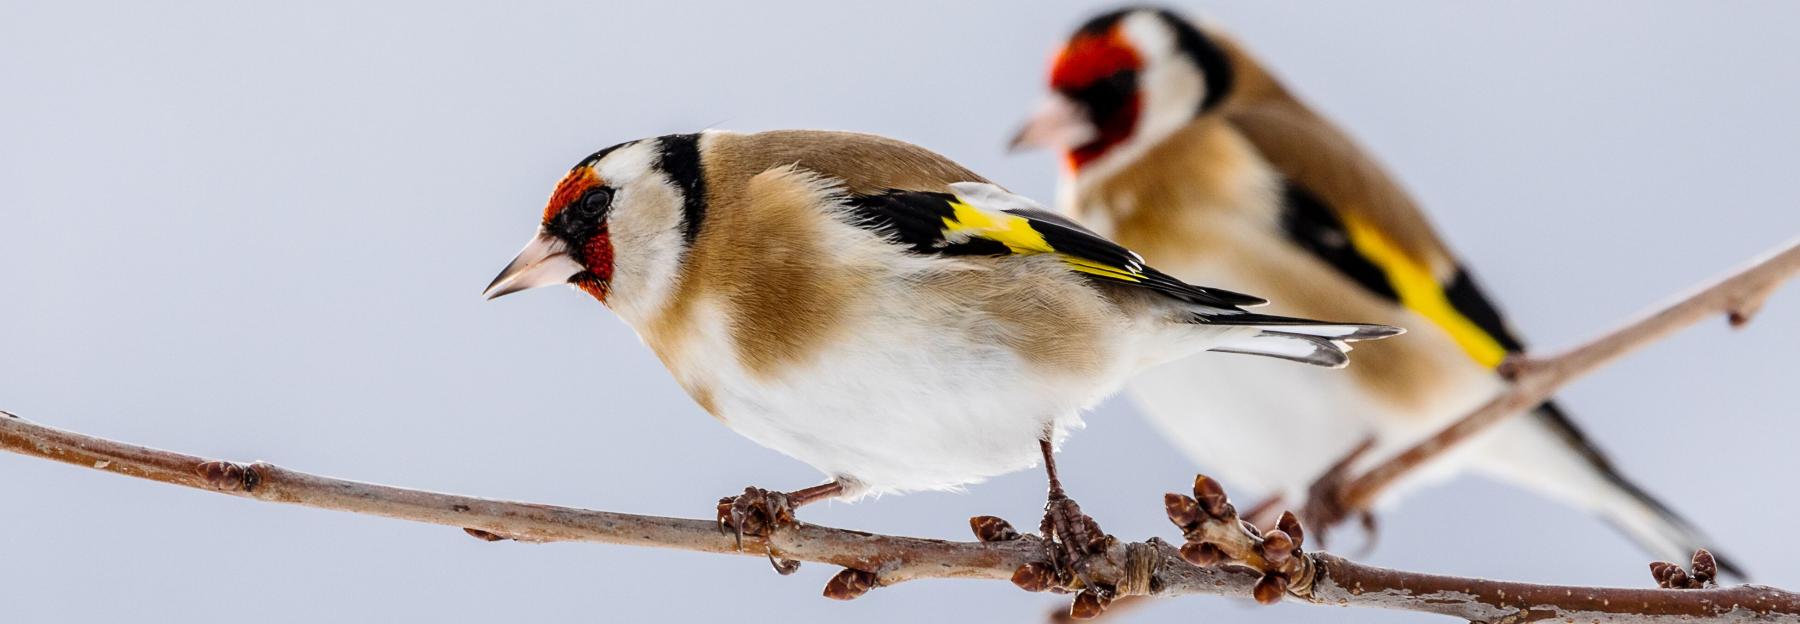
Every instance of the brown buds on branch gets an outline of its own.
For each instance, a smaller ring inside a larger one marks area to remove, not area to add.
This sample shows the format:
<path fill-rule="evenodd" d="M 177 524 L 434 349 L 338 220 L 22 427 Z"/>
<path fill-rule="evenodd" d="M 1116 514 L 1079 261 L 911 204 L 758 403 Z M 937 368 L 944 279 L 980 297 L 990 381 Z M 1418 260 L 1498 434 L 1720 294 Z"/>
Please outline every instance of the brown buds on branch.
<path fill-rule="evenodd" d="M 254 488 L 259 481 L 259 477 L 254 469 L 234 462 L 213 460 L 202 463 L 196 469 L 196 473 L 209 485 L 214 489 L 227 492 L 248 491 Z"/>
<path fill-rule="evenodd" d="M 1679 564 L 1660 561 L 1650 563 L 1649 568 L 1659 587 L 1666 589 L 1701 589 L 1716 586 L 1717 565 L 1714 556 L 1705 549 L 1697 549 L 1692 558 L 1691 572 L 1682 569 Z"/>
<path fill-rule="evenodd" d="M 979 541 L 987 543 L 1011 541 L 1021 539 L 1021 535 L 1013 526 L 1004 519 L 994 516 L 975 516 L 970 519 L 971 529 Z"/>
<path fill-rule="evenodd" d="M 1252 591 L 1255 599 L 1264 605 L 1277 602 L 1291 591 L 1307 596 L 1304 591 L 1311 586 L 1313 571 L 1311 562 L 1303 553 L 1304 532 L 1298 519 L 1290 512 L 1284 512 L 1274 528 L 1262 532 L 1240 517 L 1219 483 L 1207 476 L 1198 475 L 1193 485 L 1193 496 L 1171 493 L 1165 495 L 1165 507 L 1169 518 L 1182 532 L 1188 542 L 1179 549 L 1183 558 L 1197 566 L 1231 565 L 1247 568 L 1262 574 Z"/>
<path fill-rule="evenodd" d="M 503 541 L 507 539 L 506 537 L 486 530 L 464 527 L 463 531 L 470 536 L 482 541 L 493 542 Z"/>
<path fill-rule="evenodd" d="M 222 462 L 54 429 L 0 413 L 0 450 L 226 495 L 469 529 L 470 535 L 536 542 L 577 541 L 644 546 L 733 555 L 779 556 L 845 567 L 825 589 L 830 598 L 852 598 L 873 588 L 922 578 L 1009 579 L 1030 590 L 1056 589 L 1057 574 L 1040 538 L 1019 533 L 998 519 L 971 521 L 977 534 L 992 541 L 960 542 L 874 534 L 803 524 L 779 528 L 766 536 L 747 536 L 740 546 L 735 536 L 719 534 L 717 520 L 669 518 L 460 496 L 330 478 L 263 463 Z M 1303 552 L 1306 535 L 1292 516 L 1285 516 L 1267 533 L 1226 521 L 1237 514 L 1215 482 L 1196 482 L 1196 497 L 1173 495 L 1165 501 L 1184 533 L 1201 537 L 1179 550 L 1159 540 L 1129 543 L 1108 541 L 1089 569 L 1092 578 L 1113 585 L 1117 596 L 1217 595 L 1274 599 L 1291 595 L 1310 602 L 1437 613 L 1472 621 L 1509 620 L 1543 612 L 1573 614 L 1582 622 L 1686 622 L 1701 618 L 1727 618 L 1737 621 L 1800 622 L 1800 595 L 1758 585 L 1678 590 L 1565 587 L 1435 575 L 1367 566 L 1326 554 Z M 1116 596 L 1094 593 L 1076 599 L 1072 615 L 1093 615 Z M 1703 556 L 1684 578 L 1710 578 L 1712 564 Z M 1188 562 L 1210 552 L 1214 562 L 1249 564 L 1198 567 Z"/>
<path fill-rule="evenodd" d="M 846 568 L 829 580 L 823 592 L 824 597 L 839 600 L 850 600 L 861 596 L 880 584 L 875 573 L 850 568 Z"/>

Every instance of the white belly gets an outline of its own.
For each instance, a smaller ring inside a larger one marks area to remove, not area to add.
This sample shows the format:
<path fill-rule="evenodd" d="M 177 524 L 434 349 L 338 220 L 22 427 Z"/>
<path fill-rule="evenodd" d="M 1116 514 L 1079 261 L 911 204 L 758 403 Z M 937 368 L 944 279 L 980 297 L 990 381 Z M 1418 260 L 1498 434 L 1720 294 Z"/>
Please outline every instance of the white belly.
<path fill-rule="evenodd" d="M 1036 465 L 1040 457 L 1038 441 L 1048 433 L 1056 440 L 1080 422 L 1079 411 L 1090 399 L 1091 389 L 1042 387 L 1011 354 L 989 353 L 978 359 L 966 357 L 982 345 L 956 344 L 938 337 L 897 335 L 864 342 L 857 349 L 831 353 L 790 383 L 753 385 L 722 396 L 720 406 L 729 427 L 750 439 L 809 464 L 830 477 L 860 486 L 860 495 L 956 487 Z"/>
<path fill-rule="evenodd" d="M 1123 383 L 1131 359 L 1109 348 L 1100 373 L 1075 376 L 1050 372 L 1026 362 L 1026 357 L 971 326 L 978 324 L 973 311 L 925 305 L 911 293 L 893 293 L 807 362 L 773 379 L 751 375 L 730 356 L 691 359 L 677 374 L 709 391 L 716 413 L 730 428 L 758 443 L 806 463 L 847 485 L 846 497 L 922 490 L 951 489 L 1039 464 L 1039 439 L 1059 442 L 1071 428 L 1080 426 L 1080 411 L 1114 391 Z M 726 354 L 732 351 L 721 320 L 707 320 L 691 351 Z M 1117 344 L 1124 336 L 1109 336 L 1106 344 Z"/>
<path fill-rule="evenodd" d="M 1430 389 L 1417 388 L 1418 401 L 1404 406 L 1376 393 L 1352 371 L 1321 368 L 1266 358 L 1221 354 L 1183 359 L 1148 371 L 1130 380 L 1127 390 L 1153 423 L 1208 474 L 1293 501 L 1305 499 L 1306 488 L 1329 467 L 1367 440 L 1375 444 L 1357 465 L 1365 466 L 1402 450 L 1488 398 L 1503 385 L 1493 373 L 1455 352 L 1444 361 Z M 1395 307 L 1387 317 L 1353 319 L 1407 327 L 1410 333 L 1394 339 L 1455 351 L 1450 338 L 1424 319 Z M 1201 283 L 1250 284 L 1256 281 L 1224 266 L 1196 262 L 1177 267 L 1176 275 Z M 1452 474 L 1469 460 L 1467 450 L 1481 445 L 1469 445 L 1408 478 L 1407 484 L 1414 485 Z M 1350 367 L 1357 367 L 1357 353 L 1352 351 Z M 1408 488 L 1392 488 L 1389 497 Z"/>
<path fill-rule="evenodd" d="M 1220 355 L 1185 359 L 1154 368 L 1129 381 L 1128 392 L 1153 423 L 1175 444 L 1198 463 L 1202 471 L 1236 486 L 1245 485 L 1270 493 L 1285 493 L 1303 485 L 1377 429 L 1369 409 L 1344 400 L 1342 372 L 1269 359 L 1246 356 Z"/>
<path fill-rule="evenodd" d="M 1376 443 L 1360 464 L 1364 465 L 1407 447 L 1487 397 L 1500 383 L 1491 376 L 1470 378 L 1453 402 L 1465 407 L 1402 415 L 1396 408 L 1367 393 L 1345 372 L 1256 357 L 1216 355 L 1190 358 L 1157 367 L 1135 377 L 1126 385 L 1129 394 L 1157 427 L 1209 475 L 1293 500 L 1303 500 L 1307 486 L 1331 465 L 1368 439 Z M 1451 474 L 1468 460 L 1464 452 L 1434 463 L 1429 471 L 1413 476 L 1411 483 L 1425 482 Z"/>
<path fill-rule="evenodd" d="M 1098 378 L 1081 383 L 1052 383 L 1031 371 L 1018 355 L 996 345 L 972 343 L 959 336 L 898 324 L 822 355 L 816 363 L 782 383 L 763 383 L 740 378 L 719 397 L 719 407 L 729 427 L 762 445 L 786 454 L 852 486 L 850 496 L 934 489 L 950 489 L 1039 464 L 1039 440 L 1048 435 L 1056 442 L 1080 422 L 1079 411 L 1103 396 L 1117 381 Z"/>

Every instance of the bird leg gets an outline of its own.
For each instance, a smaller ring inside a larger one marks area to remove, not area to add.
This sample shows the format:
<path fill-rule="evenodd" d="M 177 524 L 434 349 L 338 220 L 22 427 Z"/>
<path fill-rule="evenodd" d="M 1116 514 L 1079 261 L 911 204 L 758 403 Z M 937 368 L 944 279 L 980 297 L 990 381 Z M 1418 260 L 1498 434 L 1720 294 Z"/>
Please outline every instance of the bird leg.
<path fill-rule="evenodd" d="M 795 511 L 796 508 L 843 493 L 842 483 L 835 481 L 786 493 L 748 486 L 742 495 L 721 498 L 717 506 L 717 520 L 720 532 L 733 534 L 741 551 L 744 535 L 767 538 L 776 530 L 796 524 Z M 778 573 L 786 575 L 798 569 L 799 562 L 778 558 L 771 548 L 769 555 L 770 561 Z"/>
<path fill-rule="evenodd" d="M 1330 528 L 1352 516 L 1360 517 L 1366 539 L 1374 540 L 1375 522 L 1372 512 L 1362 509 L 1352 509 L 1342 500 L 1343 488 L 1354 476 L 1353 469 L 1358 460 L 1368 453 L 1375 446 L 1375 438 L 1369 437 L 1325 470 L 1309 487 L 1308 499 L 1302 508 L 1301 516 L 1307 526 L 1314 527 L 1315 541 L 1323 547 Z"/>
<path fill-rule="evenodd" d="M 1049 560 L 1055 563 L 1061 587 L 1075 587 L 1078 580 L 1084 592 L 1091 592 L 1101 608 L 1113 598 L 1114 588 L 1095 582 L 1090 571 L 1093 557 L 1104 554 L 1113 538 L 1102 530 L 1094 519 L 1083 513 L 1079 505 L 1066 495 L 1058 476 L 1051 443 L 1047 438 L 1040 440 L 1040 448 L 1044 458 L 1048 481 L 1048 493 L 1044 517 L 1040 526 Z"/>

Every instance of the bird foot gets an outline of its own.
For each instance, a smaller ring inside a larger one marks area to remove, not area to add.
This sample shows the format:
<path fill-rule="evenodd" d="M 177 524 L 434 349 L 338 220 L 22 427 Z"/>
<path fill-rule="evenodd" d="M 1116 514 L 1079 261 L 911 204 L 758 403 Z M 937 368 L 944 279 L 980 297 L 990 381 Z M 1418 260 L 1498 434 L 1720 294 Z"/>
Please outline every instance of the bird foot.
<path fill-rule="evenodd" d="M 734 534 L 738 538 L 740 549 L 742 538 L 747 535 L 766 538 L 775 530 L 794 524 L 796 520 L 794 512 L 786 494 L 756 487 L 747 487 L 742 495 L 720 498 L 717 508 L 719 528 L 722 533 Z"/>
<path fill-rule="evenodd" d="M 744 493 L 737 496 L 720 498 L 717 507 L 717 521 L 720 532 L 733 535 L 740 550 L 743 546 L 743 539 L 746 535 L 766 539 L 773 535 L 774 531 L 797 524 L 794 509 L 787 494 L 751 486 L 746 487 Z M 784 575 L 791 574 L 799 568 L 799 562 L 778 557 L 772 548 L 768 552 L 771 564 L 777 572 Z"/>
<path fill-rule="evenodd" d="M 1372 544 L 1375 531 L 1375 518 L 1367 509 L 1356 508 L 1345 500 L 1345 489 L 1357 474 L 1354 470 L 1357 461 L 1373 449 L 1375 440 L 1371 438 L 1365 440 L 1329 467 L 1309 486 L 1307 499 L 1301 508 L 1300 516 L 1307 526 L 1314 527 L 1315 542 L 1323 547 L 1331 528 L 1353 517 L 1359 518 L 1367 540 Z"/>
<path fill-rule="evenodd" d="M 1079 590 L 1071 614 L 1080 619 L 1095 617 L 1117 596 L 1117 589 L 1112 584 L 1097 579 L 1094 568 L 1097 563 L 1103 562 L 1106 552 L 1116 539 L 1105 533 L 1094 519 L 1084 513 L 1075 501 L 1060 493 L 1051 495 L 1045 506 L 1045 515 L 1040 528 L 1043 535 L 1047 559 L 1053 562 L 1057 588 Z"/>

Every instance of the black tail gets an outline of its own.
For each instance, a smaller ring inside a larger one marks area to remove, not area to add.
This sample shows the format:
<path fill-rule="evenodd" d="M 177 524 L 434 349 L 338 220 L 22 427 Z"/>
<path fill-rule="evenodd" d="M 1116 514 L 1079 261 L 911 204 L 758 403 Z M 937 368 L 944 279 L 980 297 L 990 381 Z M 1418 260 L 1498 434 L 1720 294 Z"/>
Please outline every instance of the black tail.
<path fill-rule="evenodd" d="M 1545 425 L 1586 461 L 1594 471 L 1634 505 L 1635 509 L 1604 507 L 1599 508 L 1608 521 L 1630 536 L 1648 551 L 1663 557 L 1680 557 L 1677 561 L 1684 561 L 1696 548 L 1705 547 L 1715 555 L 1719 571 L 1743 581 L 1749 577 L 1732 559 L 1711 548 L 1709 540 L 1691 523 L 1622 474 L 1613 464 L 1554 402 L 1546 402 L 1533 411 L 1533 416 Z"/>

